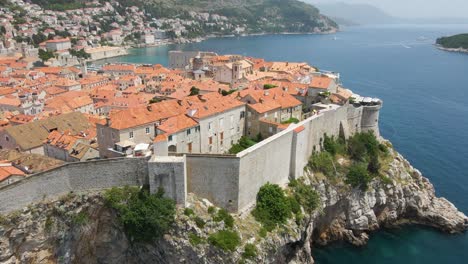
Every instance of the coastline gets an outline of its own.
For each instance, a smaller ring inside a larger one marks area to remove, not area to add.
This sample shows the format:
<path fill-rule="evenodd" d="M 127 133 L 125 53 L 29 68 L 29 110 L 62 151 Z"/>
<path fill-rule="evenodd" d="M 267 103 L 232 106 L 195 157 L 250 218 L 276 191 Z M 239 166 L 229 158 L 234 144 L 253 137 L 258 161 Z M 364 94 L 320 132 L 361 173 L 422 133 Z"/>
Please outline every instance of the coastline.
<path fill-rule="evenodd" d="M 125 57 L 131 54 L 127 51 L 130 49 L 141 49 L 159 47 L 165 47 L 165 46 L 182 44 L 199 43 L 210 39 L 219 38 L 233 38 L 258 36 L 277 35 L 330 35 L 335 34 L 342 31 L 338 28 L 330 31 L 318 32 L 290 32 L 270 33 L 266 32 L 260 33 L 255 33 L 235 35 L 209 35 L 193 39 L 184 39 L 177 41 L 171 40 L 158 43 L 150 44 L 142 44 L 122 46 L 117 46 L 124 49 L 125 49 L 126 54 L 115 56 L 94 60 L 88 60 L 87 63 L 95 62 L 99 62 L 96 64 L 107 64 L 106 60 L 109 59 L 119 57 Z M 127 62 L 123 64 L 137 64 L 139 63 Z"/>
<path fill-rule="evenodd" d="M 468 49 L 460 48 L 447 48 L 442 46 L 438 44 L 435 44 L 435 47 L 440 50 L 450 52 L 454 52 L 468 54 Z"/>

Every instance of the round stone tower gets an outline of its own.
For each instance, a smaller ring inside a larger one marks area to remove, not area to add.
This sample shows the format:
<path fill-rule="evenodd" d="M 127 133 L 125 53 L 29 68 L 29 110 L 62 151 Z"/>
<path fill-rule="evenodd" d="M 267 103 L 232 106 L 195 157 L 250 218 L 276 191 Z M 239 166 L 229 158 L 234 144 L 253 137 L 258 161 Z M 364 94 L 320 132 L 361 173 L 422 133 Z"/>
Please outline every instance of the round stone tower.
<path fill-rule="evenodd" d="M 376 137 L 380 137 L 379 126 L 379 114 L 380 110 L 382 107 L 382 103 L 380 100 L 378 103 L 370 105 L 363 105 L 362 115 L 361 120 L 361 130 L 362 132 L 373 131 L 376 136 Z"/>

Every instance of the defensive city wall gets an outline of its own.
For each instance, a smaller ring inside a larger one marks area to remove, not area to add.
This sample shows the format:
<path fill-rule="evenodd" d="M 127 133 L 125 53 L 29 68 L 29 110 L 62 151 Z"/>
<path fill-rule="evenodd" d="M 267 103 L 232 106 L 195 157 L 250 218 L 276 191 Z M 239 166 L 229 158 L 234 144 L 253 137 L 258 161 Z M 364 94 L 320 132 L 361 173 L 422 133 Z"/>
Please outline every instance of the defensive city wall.
<path fill-rule="evenodd" d="M 172 198 L 180 205 L 186 205 L 186 193 L 192 193 L 232 212 L 243 212 L 255 202 L 256 195 L 261 186 L 268 182 L 283 185 L 290 180 L 301 176 L 313 151 L 320 151 L 324 135 L 348 137 L 357 132 L 370 130 L 379 135 L 378 121 L 381 104 L 376 105 L 347 105 L 343 106 L 329 105 L 316 114 L 294 125 L 235 155 L 183 154 L 176 156 L 154 156 L 150 159 L 140 158 L 124 158 L 72 163 L 67 164 L 51 170 L 36 174 L 7 186 L 0 188 L 0 213 L 6 213 L 20 209 L 32 203 L 65 195 L 70 192 L 78 192 L 107 189 L 113 187 L 149 185 L 151 193 L 162 187 L 168 197 Z"/>

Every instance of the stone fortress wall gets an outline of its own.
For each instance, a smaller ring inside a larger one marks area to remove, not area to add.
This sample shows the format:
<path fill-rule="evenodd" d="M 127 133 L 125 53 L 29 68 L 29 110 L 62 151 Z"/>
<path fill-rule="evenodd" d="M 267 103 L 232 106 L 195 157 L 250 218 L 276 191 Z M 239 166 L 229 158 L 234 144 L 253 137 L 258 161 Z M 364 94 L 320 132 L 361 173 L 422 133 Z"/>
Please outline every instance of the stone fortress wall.
<path fill-rule="evenodd" d="M 149 184 L 151 192 L 156 192 L 159 188 L 163 188 L 167 197 L 174 199 L 180 205 L 186 205 L 186 193 L 194 193 L 199 197 L 208 199 L 216 205 L 225 208 L 231 212 L 242 212 L 252 206 L 255 201 L 256 195 L 261 186 L 268 182 L 285 186 L 289 180 L 301 177 L 312 151 L 319 151 L 324 135 L 335 136 L 341 135 L 348 137 L 357 132 L 373 130 L 379 136 L 378 122 L 380 106 L 329 105 L 327 109 L 320 110 L 320 114 L 312 116 L 290 127 L 235 155 L 184 154 L 176 157 L 154 156 L 150 160 L 142 158 L 124 158 L 72 163 L 34 175 L 10 185 L 0 188 L 0 213 L 5 213 L 20 209 L 31 203 L 75 192 L 106 189 L 111 187 L 138 186 Z"/>

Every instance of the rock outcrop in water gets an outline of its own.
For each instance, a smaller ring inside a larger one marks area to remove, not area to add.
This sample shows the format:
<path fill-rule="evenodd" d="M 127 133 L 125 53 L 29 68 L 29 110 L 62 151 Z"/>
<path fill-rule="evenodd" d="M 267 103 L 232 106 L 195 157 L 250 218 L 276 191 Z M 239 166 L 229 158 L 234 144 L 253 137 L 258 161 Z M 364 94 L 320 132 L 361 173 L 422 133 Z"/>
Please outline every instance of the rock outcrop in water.
<path fill-rule="evenodd" d="M 7 263 L 236 263 L 240 261 L 255 263 L 313 263 L 313 245 L 325 245 L 333 241 L 343 240 L 359 246 L 366 244 L 371 232 L 386 227 L 392 227 L 404 224 L 419 224 L 433 227 L 444 232 L 451 233 L 464 232 L 468 226 L 468 218 L 446 199 L 436 197 L 432 184 L 415 169 L 399 154 L 393 153 L 394 157 L 387 170 L 387 180 L 374 179 L 368 191 L 364 192 L 341 183 L 332 183 L 326 178 L 307 173 L 306 182 L 312 185 L 319 193 L 323 204 L 322 209 L 306 217 L 298 223 L 292 220 L 286 225 L 262 238 L 259 234 L 260 225 L 249 215 L 237 217 L 235 229 L 240 233 L 243 243 L 253 243 L 257 249 L 257 256 L 253 259 L 242 259 L 243 246 L 232 252 L 225 252 L 205 242 L 207 235 L 223 228 L 224 223 L 212 221 L 207 209 L 210 205 L 208 201 L 190 197 L 197 216 L 205 220 L 206 224 L 202 227 L 196 225 L 193 219 L 183 214 L 182 209 L 178 211 L 174 228 L 160 240 L 151 244 L 134 243 L 127 239 L 114 211 L 106 206 L 100 194 L 94 193 L 79 195 L 70 195 L 51 203 L 42 203 L 28 207 L 21 211 L 0 219 L 0 263 Z M 203 242 L 194 244 L 188 234 L 195 234 Z"/>

